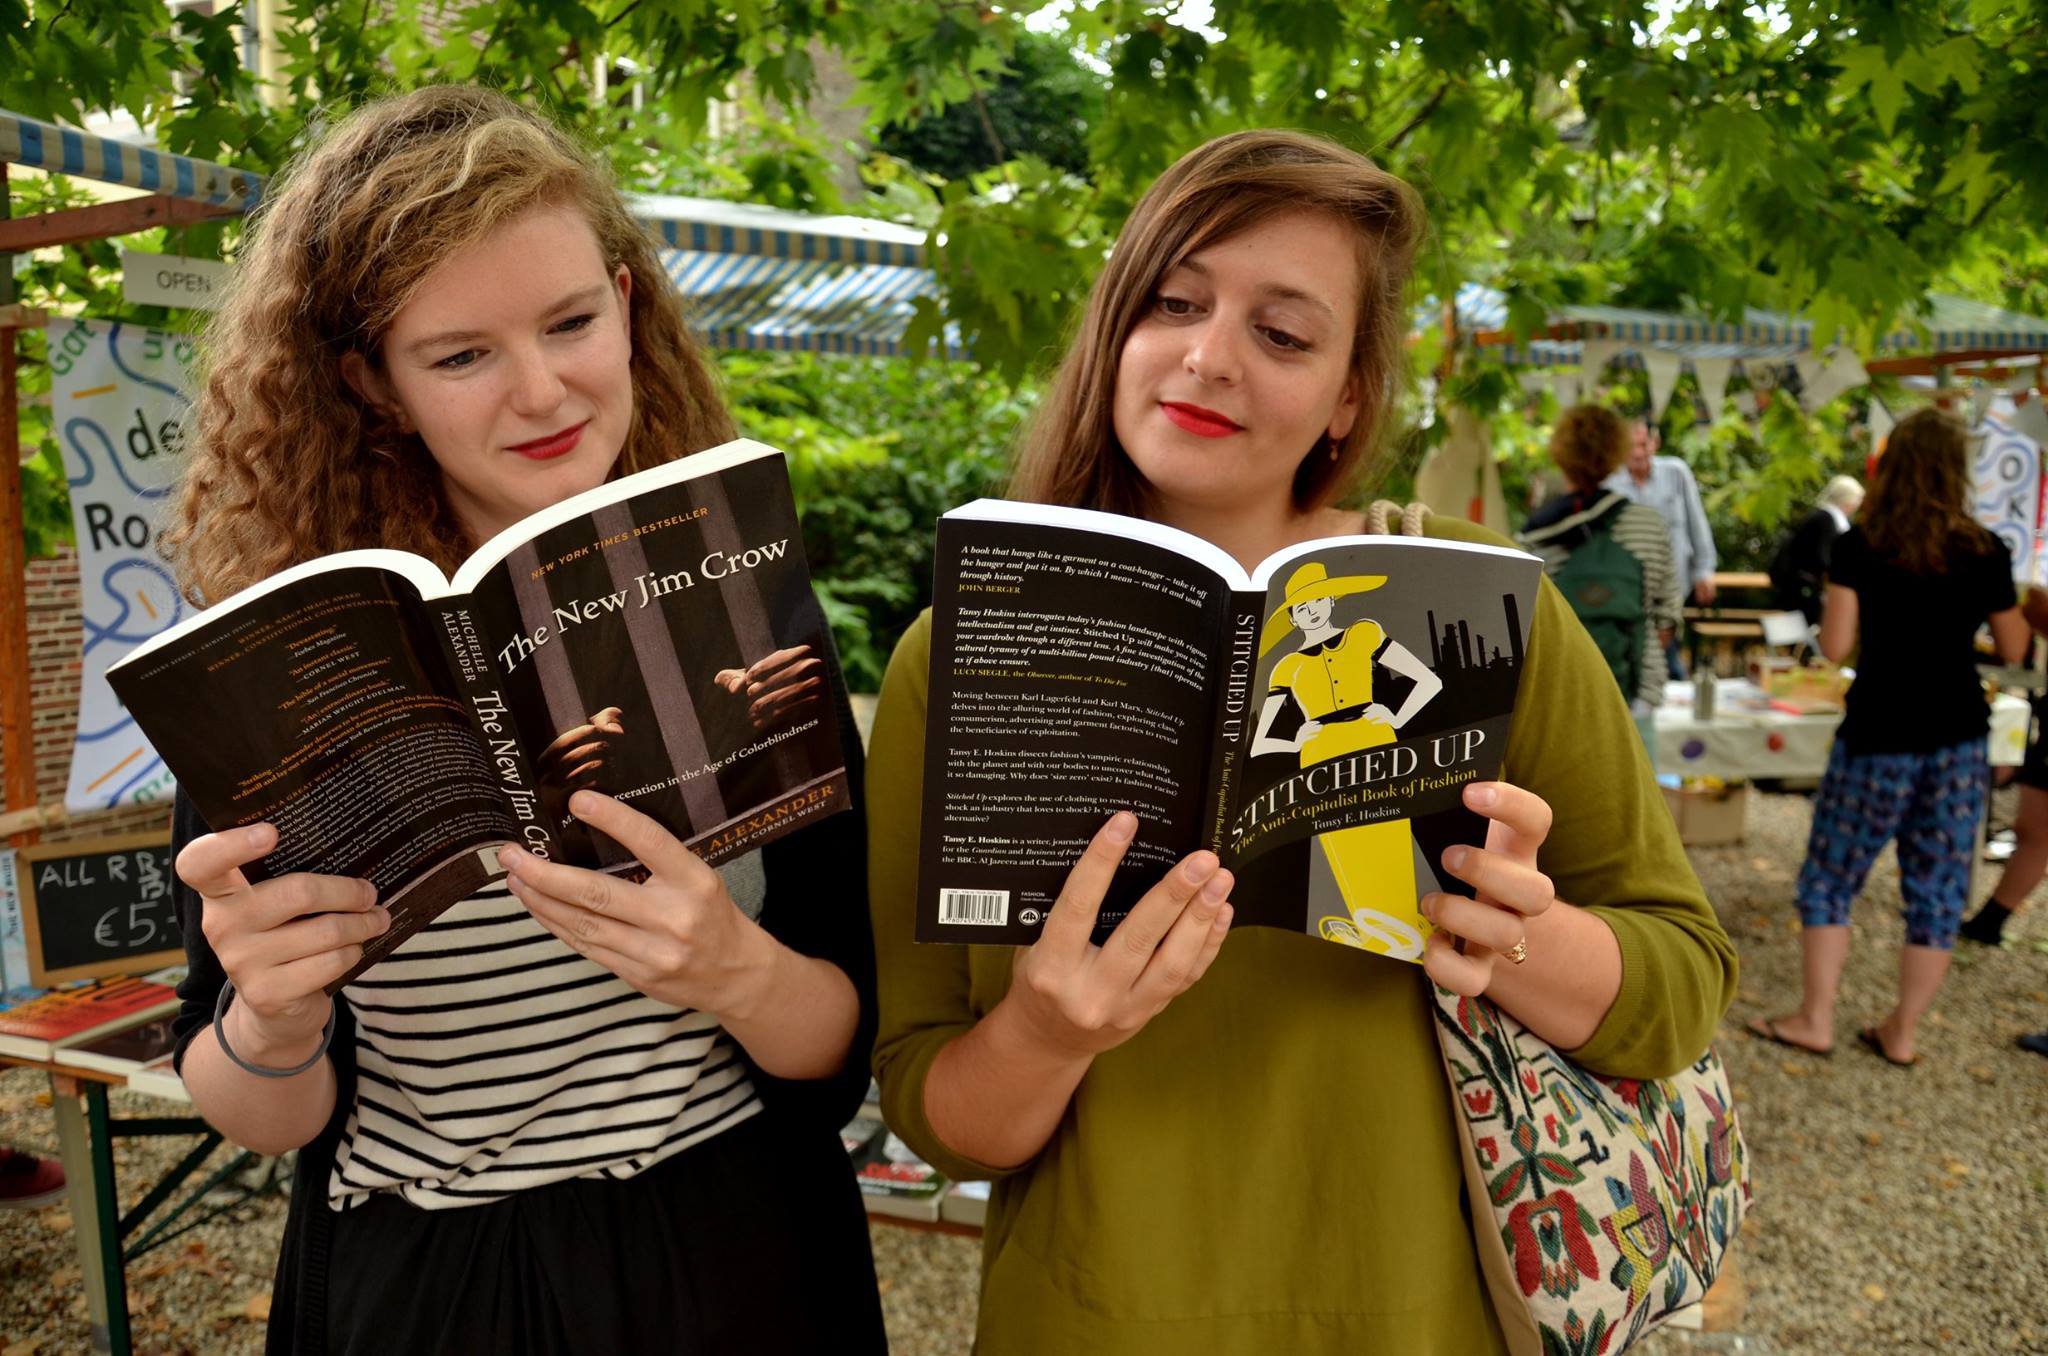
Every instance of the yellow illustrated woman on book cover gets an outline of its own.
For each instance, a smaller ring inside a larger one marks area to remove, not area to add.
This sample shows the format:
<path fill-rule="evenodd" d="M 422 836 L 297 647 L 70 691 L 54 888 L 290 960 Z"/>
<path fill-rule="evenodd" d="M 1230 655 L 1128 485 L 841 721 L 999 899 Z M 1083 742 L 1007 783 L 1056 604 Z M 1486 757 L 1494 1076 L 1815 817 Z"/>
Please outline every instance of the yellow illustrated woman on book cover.
<path fill-rule="evenodd" d="M 1261 659 L 1294 634 L 1297 648 L 1274 663 L 1251 755 L 1294 753 L 1302 768 L 1398 740 L 1397 732 L 1441 691 L 1443 682 L 1369 616 L 1340 626 L 1335 621 L 1337 599 L 1378 589 L 1388 581 L 1385 575 L 1330 576 L 1323 562 L 1311 561 L 1294 570 L 1286 582 L 1284 601 L 1267 619 L 1259 641 Z M 1322 833 L 1317 839 L 1349 917 L 1328 913 L 1318 923 L 1323 938 L 1402 959 L 1418 959 L 1430 927 L 1417 910 L 1413 843 L 1408 819 L 1394 819 Z M 1387 703 L 1393 694 L 1376 690 L 1376 674 L 1390 674 L 1408 686 L 1396 709 Z M 1291 740 L 1271 732 L 1290 703 L 1302 719 Z"/>

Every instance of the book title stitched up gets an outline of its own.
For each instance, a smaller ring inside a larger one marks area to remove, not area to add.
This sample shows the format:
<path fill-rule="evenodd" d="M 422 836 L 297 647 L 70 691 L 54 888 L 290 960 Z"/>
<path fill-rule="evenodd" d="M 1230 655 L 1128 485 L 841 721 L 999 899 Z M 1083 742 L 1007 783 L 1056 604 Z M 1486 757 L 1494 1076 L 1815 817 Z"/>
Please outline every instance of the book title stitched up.
<path fill-rule="evenodd" d="M 1285 928 L 1399 959 L 1419 961 L 1430 927 L 1416 905 L 1430 891 L 1472 892 L 1438 866 L 1450 844 L 1483 842 L 1485 821 L 1461 803 L 1465 785 L 1497 776 L 1506 747 L 1541 563 L 1522 551 L 1446 540 L 1376 536 L 1319 539 L 1279 552 L 1250 571 L 1204 540 L 1142 519 L 985 499 L 945 515 L 938 526 L 917 922 L 918 940 L 1026 944 L 1035 939 L 1074 863 L 1109 814 L 1130 809 L 1140 824 L 1097 919 L 1100 941 L 1182 855 L 1207 847 L 1238 877 L 1232 896 L 1237 922 Z"/>

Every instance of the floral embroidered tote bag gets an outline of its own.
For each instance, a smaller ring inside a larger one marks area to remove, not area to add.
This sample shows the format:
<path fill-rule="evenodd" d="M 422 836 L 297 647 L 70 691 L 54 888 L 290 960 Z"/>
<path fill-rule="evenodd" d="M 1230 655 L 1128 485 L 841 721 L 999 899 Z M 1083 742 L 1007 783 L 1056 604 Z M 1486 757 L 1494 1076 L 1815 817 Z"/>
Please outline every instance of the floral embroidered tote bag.
<path fill-rule="evenodd" d="M 1514 1356 L 1616 1356 L 1679 1311 L 1703 1300 L 1752 1201 L 1749 1169 L 1725 1069 L 1711 1048 L 1680 1074 L 1660 1080 L 1628 1080 L 1596 1074 L 1578 1065 L 1484 998 L 1468 999 L 1435 987 L 1438 1043 L 1455 1102 L 1475 1241 L 1496 1313 Z M 1368 532 L 1421 536 L 1427 507 L 1379 501 L 1367 513 Z"/>
<path fill-rule="evenodd" d="M 1704 1298 L 1752 1200 L 1749 1168 L 1724 1067 L 1711 1048 L 1686 1070 L 1663 1080 L 1628 1080 L 1596 1074 L 1576 1064 L 1484 998 L 1466 999 L 1438 987 L 1435 1017 L 1440 1049 L 1457 1107 L 1474 1234 L 1497 1315 L 1516 1356 L 1609 1356 L 1623 1351 L 1672 1315 Z"/>

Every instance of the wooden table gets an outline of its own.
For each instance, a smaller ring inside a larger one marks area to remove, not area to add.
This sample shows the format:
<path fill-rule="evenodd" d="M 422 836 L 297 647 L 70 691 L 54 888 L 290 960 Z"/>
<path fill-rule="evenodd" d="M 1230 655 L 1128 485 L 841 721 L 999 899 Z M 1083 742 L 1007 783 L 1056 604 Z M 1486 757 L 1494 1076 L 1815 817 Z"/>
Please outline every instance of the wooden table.
<path fill-rule="evenodd" d="M 124 1248 L 124 1242 L 164 1206 L 223 1141 L 220 1134 L 193 1115 L 113 1118 L 109 1113 L 107 1089 L 126 1084 L 126 1074 L 61 1066 L 51 1061 L 0 1055 L 0 1066 L 40 1069 L 48 1075 L 62 1163 L 85 1290 L 93 1351 L 128 1356 L 132 1352 L 124 1264 L 278 1184 L 277 1160 L 267 1160 L 263 1179 L 228 1202 L 178 1222 L 211 1193 L 259 1159 L 245 1150 L 178 1201 L 167 1214 Z M 197 1136 L 200 1142 L 124 1216 L 119 1212 L 112 1148 L 114 1137 Z"/>

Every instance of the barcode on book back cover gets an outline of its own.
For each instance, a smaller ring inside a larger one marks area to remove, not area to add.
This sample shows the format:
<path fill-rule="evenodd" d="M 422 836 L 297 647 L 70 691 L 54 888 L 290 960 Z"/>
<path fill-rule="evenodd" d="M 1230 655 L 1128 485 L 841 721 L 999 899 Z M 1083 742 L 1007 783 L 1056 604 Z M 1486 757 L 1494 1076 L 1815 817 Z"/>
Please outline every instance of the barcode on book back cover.
<path fill-rule="evenodd" d="M 960 924 L 1001 926 L 1007 923 L 1010 891 L 977 891 L 953 889 L 941 889 L 939 905 L 939 922 L 943 924 Z"/>

